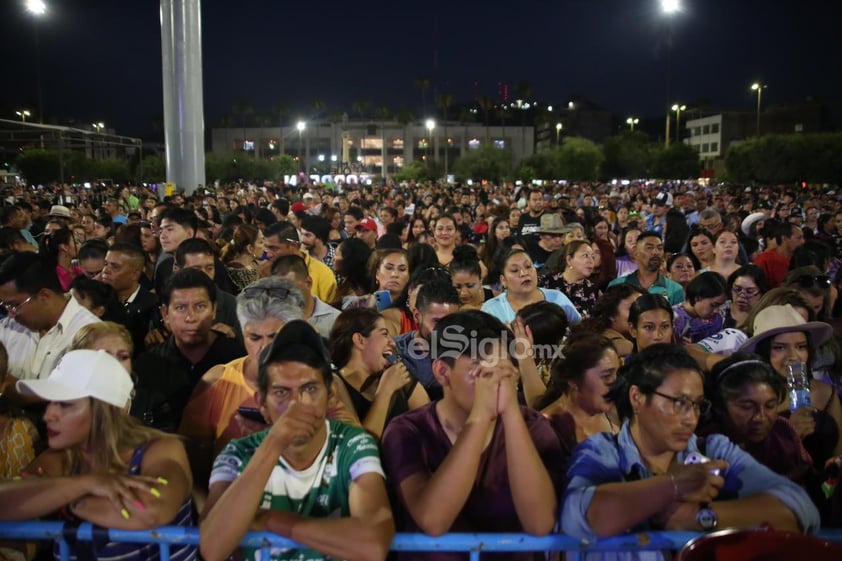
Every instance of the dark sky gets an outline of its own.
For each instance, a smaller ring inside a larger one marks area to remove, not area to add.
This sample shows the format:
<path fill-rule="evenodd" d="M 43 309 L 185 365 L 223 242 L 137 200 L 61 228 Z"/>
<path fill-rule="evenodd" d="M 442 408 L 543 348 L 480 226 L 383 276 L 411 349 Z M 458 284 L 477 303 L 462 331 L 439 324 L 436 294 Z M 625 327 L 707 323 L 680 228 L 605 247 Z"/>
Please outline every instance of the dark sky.
<path fill-rule="evenodd" d="M 261 112 L 281 102 L 306 119 L 313 98 L 350 111 L 354 99 L 395 108 L 405 105 L 421 114 L 421 94 L 413 82 L 423 75 L 432 79 L 438 92 L 451 92 L 458 102 L 468 102 L 477 93 L 494 98 L 497 82 L 530 82 L 535 99 L 564 104 L 573 94 L 587 98 L 621 115 L 661 116 L 666 105 L 666 49 L 669 39 L 658 0 L 488 0 L 364 1 L 204 0 L 203 7 L 205 122 L 208 130 L 241 99 Z M 838 32 L 842 3 L 833 0 L 684 0 L 684 12 L 673 19 L 671 62 L 671 101 L 707 100 L 714 107 L 752 110 L 756 99 L 748 84 L 759 79 L 768 84 L 763 104 L 784 104 L 812 96 L 836 109 L 842 107 L 842 35 Z M 159 3 L 153 0 L 47 0 L 48 16 L 38 21 L 45 113 L 63 123 L 72 118 L 81 123 L 104 121 L 118 133 L 154 139 L 152 123 L 162 115 Z M 24 0 L 3 0 L 0 4 L 0 53 L 3 65 L 0 109 L 3 118 L 14 118 L 15 109 L 37 107 L 34 23 L 24 9 Z"/>

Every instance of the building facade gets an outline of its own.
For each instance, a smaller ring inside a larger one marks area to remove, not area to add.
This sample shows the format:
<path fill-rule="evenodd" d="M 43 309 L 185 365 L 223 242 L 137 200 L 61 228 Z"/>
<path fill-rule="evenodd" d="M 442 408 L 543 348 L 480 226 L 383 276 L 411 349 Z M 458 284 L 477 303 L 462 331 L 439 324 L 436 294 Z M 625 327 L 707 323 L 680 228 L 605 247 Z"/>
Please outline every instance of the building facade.
<path fill-rule="evenodd" d="M 395 173 L 411 161 L 426 161 L 451 166 L 460 156 L 487 144 L 503 149 L 511 149 L 515 159 L 520 160 L 531 156 L 535 151 L 534 128 L 530 126 L 489 126 L 473 123 L 437 122 L 429 129 L 424 121 L 405 125 L 394 121 L 356 121 L 345 119 L 341 122 L 321 121 L 304 123 L 300 130 L 297 124 L 283 127 L 243 127 L 213 128 L 211 134 L 211 149 L 214 154 L 224 154 L 242 150 L 251 153 L 258 159 L 269 158 L 284 154 L 303 159 L 303 169 L 310 170 L 333 168 L 343 173 L 362 171 L 378 174 L 387 173 Z"/>

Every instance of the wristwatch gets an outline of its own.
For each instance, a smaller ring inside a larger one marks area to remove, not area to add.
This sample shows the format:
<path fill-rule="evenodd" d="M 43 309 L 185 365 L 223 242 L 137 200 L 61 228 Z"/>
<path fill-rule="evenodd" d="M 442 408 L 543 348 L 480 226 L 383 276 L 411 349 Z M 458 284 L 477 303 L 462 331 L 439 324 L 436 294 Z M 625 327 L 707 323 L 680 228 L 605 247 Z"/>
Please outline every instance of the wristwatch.
<path fill-rule="evenodd" d="M 718 524 L 718 518 L 716 512 L 710 508 L 709 503 L 705 502 L 700 504 L 700 508 L 696 517 L 696 521 L 703 531 L 709 532 L 717 528 Z"/>

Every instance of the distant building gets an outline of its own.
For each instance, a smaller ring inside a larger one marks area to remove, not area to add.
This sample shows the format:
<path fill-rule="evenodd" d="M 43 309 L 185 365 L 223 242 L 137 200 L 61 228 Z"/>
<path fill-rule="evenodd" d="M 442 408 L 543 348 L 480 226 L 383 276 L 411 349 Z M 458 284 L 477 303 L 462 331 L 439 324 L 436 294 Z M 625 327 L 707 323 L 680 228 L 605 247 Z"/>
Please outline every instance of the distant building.
<path fill-rule="evenodd" d="M 490 126 L 474 123 L 436 121 L 433 129 L 428 129 L 423 121 L 404 125 L 395 121 L 351 120 L 346 118 L 340 122 L 328 121 L 306 122 L 300 133 L 295 124 L 284 127 L 241 127 L 213 128 L 211 134 L 211 149 L 214 154 L 223 154 L 241 150 L 252 153 L 257 158 L 269 158 L 283 154 L 303 159 L 304 169 L 336 168 L 343 173 L 362 171 L 383 174 L 384 164 L 388 173 L 395 173 L 408 163 L 414 161 L 430 161 L 443 164 L 446 152 L 450 167 L 461 156 L 487 143 L 499 148 L 510 148 L 516 161 L 526 158 L 534 153 L 534 128 L 530 126 Z"/>
<path fill-rule="evenodd" d="M 738 144 L 755 136 L 757 132 L 757 114 L 753 111 L 727 111 L 701 117 L 688 119 L 685 124 L 684 142 L 698 150 L 704 176 L 714 176 L 724 169 L 724 158 L 731 145 Z M 774 106 L 760 113 L 760 136 L 774 134 L 793 134 L 825 132 L 831 129 L 831 122 L 827 105 L 810 100 L 801 103 L 784 106 Z"/>

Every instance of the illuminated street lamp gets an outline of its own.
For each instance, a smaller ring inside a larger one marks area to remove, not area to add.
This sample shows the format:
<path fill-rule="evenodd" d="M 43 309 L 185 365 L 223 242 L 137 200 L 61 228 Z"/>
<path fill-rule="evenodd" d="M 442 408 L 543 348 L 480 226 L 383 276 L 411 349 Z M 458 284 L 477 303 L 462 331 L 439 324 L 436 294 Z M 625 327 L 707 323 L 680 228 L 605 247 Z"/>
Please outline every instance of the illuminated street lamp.
<path fill-rule="evenodd" d="M 98 135 L 102 135 L 101 134 L 105 127 L 105 124 L 102 122 L 98 122 L 96 123 L 92 123 L 92 126 Z M 103 143 L 100 137 L 100 158 L 104 158 L 104 150 L 102 145 Z"/>
<path fill-rule="evenodd" d="M 40 53 L 38 32 L 38 28 L 35 20 L 45 15 L 47 8 L 44 0 L 27 0 L 25 5 L 27 11 L 32 15 L 33 22 L 35 46 L 34 53 L 36 61 L 36 83 L 38 98 L 38 104 L 39 122 L 43 123 L 43 116 L 44 112 L 43 108 Z"/>
<path fill-rule="evenodd" d="M 31 117 L 31 112 L 28 110 L 22 109 L 24 110 L 17 111 L 14 113 L 21 118 L 22 122 L 26 122 L 27 117 Z"/>
<path fill-rule="evenodd" d="M 299 159 L 303 166 L 303 145 L 302 134 L 306 127 L 306 123 L 303 121 L 297 121 L 296 128 L 298 132 L 299 140 Z"/>
<path fill-rule="evenodd" d="M 671 56 L 673 37 L 672 21 L 682 9 L 681 0 L 661 0 L 661 11 L 664 17 L 666 29 L 666 41 L 665 45 L 666 57 L 666 96 L 665 98 L 668 104 L 671 97 Z M 666 112 L 665 127 L 665 147 L 669 147 L 670 139 L 670 123 L 671 117 L 670 112 Z"/>
<path fill-rule="evenodd" d="M 762 90 L 767 88 L 767 85 L 757 82 L 756 82 L 751 85 L 751 90 L 757 92 L 756 122 L 756 136 L 760 136 L 760 120 L 761 106 Z"/>
<path fill-rule="evenodd" d="M 661 0 L 661 4 L 662 12 L 667 15 L 671 15 L 680 11 L 681 11 L 681 4 L 680 0 Z"/>
<path fill-rule="evenodd" d="M 686 105 L 673 104 L 672 110 L 676 112 L 676 142 L 680 142 L 680 115 L 682 111 L 686 110 Z"/>
<path fill-rule="evenodd" d="M 626 122 L 630 127 L 631 132 L 633 132 L 635 127 L 635 125 L 639 123 L 639 118 L 633 117 L 627 117 Z"/>
<path fill-rule="evenodd" d="M 433 141 L 432 135 L 436 124 L 433 119 L 426 119 L 425 126 L 428 132 L 427 152 L 428 160 L 429 160 L 430 145 L 431 145 Z"/>
<path fill-rule="evenodd" d="M 560 133 L 563 127 L 562 123 L 558 122 L 555 126 L 556 132 L 556 144 L 559 145 L 560 141 Z"/>

